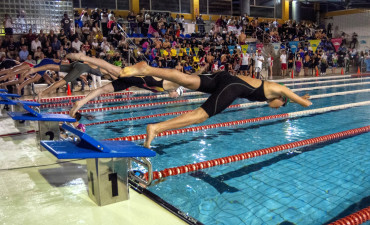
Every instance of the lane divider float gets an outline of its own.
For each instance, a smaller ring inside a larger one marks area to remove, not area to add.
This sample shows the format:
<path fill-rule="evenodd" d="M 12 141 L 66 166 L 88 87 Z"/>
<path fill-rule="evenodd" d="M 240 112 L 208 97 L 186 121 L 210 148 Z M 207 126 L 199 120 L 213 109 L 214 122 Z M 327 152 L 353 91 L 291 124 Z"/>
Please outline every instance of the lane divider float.
<path fill-rule="evenodd" d="M 205 125 L 193 127 L 184 128 L 173 130 L 165 131 L 158 134 L 157 133 L 157 137 L 166 136 L 185 133 L 217 128 L 222 127 L 227 127 L 245 124 L 276 119 L 280 119 L 293 118 L 308 115 L 323 113 L 331 111 L 344 109 L 366 105 L 370 105 L 370 101 L 364 101 L 362 102 L 352 103 L 340 105 L 321 108 L 301 111 L 294 112 L 267 116 L 247 119 L 235 121 L 218 123 L 216 124 Z M 127 136 L 105 139 L 106 140 L 121 140 L 132 141 L 141 140 L 146 138 L 146 134 L 140 134 L 138 135 Z"/>
<path fill-rule="evenodd" d="M 276 146 L 252 151 L 229 156 L 215 159 L 192 164 L 169 168 L 159 171 L 153 171 L 153 180 L 159 179 L 167 177 L 186 173 L 199 170 L 208 168 L 229 163 L 243 160 L 257 157 L 269 154 L 299 147 L 321 143 L 330 141 L 335 140 L 342 139 L 368 132 L 370 131 L 370 126 L 364 126 L 366 127 L 357 128 L 335 133 L 317 137 Z M 145 173 L 146 179 L 149 173 Z M 369 214 L 366 218 L 370 218 Z"/>
<path fill-rule="evenodd" d="M 330 225 L 358 225 L 366 222 L 370 220 L 370 206 L 368 207 L 363 209 L 347 216 L 329 224 Z"/>
<path fill-rule="evenodd" d="M 96 125 L 112 123 L 119 122 L 128 121 L 132 121 L 151 118 L 152 118 L 175 115 L 180 115 L 189 112 L 193 110 L 188 110 L 184 111 L 180 111 L 165 113 L 156 114 L 143 116 L 133 117 L 121 119 L 111 120 L 107 121 L 103 121 L 85 124 L 85 126 L 89 126 Z M 316 95 L 310 96 L 310 99 L 324 98 L 327 97 L 342 95 L 355 94 L 357 93 L 370 92 L 370 89 L 361 89 L 361 90 L 338 92 L 326 94 Z M 253 103 L 249 103 L 237 104 L 229 106 L 228 108 L 246 108 L 254 106 L 267 105 L 267 103 L 265 102 L 257 102 Z"/>
<path fill-rule="evenodd" d="M 204 101 L 208 98 L 200 98 L 196 99 L 185 99 L 173 101 L 160 102 L 154 103 L 149 103 L 130 105 L 121 106 L 109 107 L 96 108 L 84 109 L 79 110 L 78 112 L 82 113 L 91 112 L 100 112 L 117 110 L 133 108 L 149 107 L 161 105 L 166 105 L 182 103 L 195 103 L 203 101 Z M 307 88 L 291 89 L 291 90 L 296 92 L 301 91 L 311 90 L 324 89 L 338 87 L 353 86 L 357 86 L 361 85 L 370 84 L 370 82 L 363 82 L 361 83 L 344 84 L 336 85 L 322 86 Z M 52 112 L 50 113 L 57 114 L 69 114 L 69 111 L 60 111 L 56 112 Z M 61 108 L 63 103 L 61 103 L 60 106 Z"/>

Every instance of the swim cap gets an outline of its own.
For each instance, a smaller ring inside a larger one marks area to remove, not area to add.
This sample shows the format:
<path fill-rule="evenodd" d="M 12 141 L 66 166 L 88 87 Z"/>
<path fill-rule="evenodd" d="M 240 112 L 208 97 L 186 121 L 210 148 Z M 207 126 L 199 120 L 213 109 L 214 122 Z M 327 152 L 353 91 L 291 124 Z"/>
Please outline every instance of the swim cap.
<path fill-rule="evenodd" d="M 182 86 L 181 86 L 177 88 L 176 91 L 178 93 L 179 97 L 182 96 L 184 91 Z"/>

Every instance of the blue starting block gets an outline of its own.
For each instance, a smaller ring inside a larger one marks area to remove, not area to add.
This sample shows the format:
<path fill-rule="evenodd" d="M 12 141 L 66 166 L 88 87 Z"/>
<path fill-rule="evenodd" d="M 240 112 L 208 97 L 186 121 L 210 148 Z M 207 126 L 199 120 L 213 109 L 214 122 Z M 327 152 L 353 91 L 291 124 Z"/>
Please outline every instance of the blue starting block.
<path fill-rule="evenodd" d="M 32 106 L 33 107 L 37 107 L 41 105 L 41 104 L 37 102 L 27 101 L 14 100 L 9 97 L 18 97 L 18 95 L 10 94 L 6 94 L 0 93 L 0 97 L 1 99 L 0 101 L 0 105 L 2 105 L 1 109 L 1 113 L 0 116 L 3 117 L 7 116 L 7 113 L 10 112 L 18 112 L 23 110 L 23 106 L 24 105 Z M 22 105 L 21 105 L 17 104 L 19 103 L 24 104 Z"/>
<path fill-rule="evenodd" d="M 38 137 L 37 144 L 41 140 L 59 140 L 60 135 L 59 122 L 75 122 L 76 120 L 68 115 L 42 113 L 40 113 L 29 107 L 29 105 L 23 104 L 19 102 L 16 104 L 26 110 L 26 112 L 8 112 L 8 114 L 14 121 L 16 127 L 22 129 L 25 127 L 29 127 L 31 121 L 38 121 Z"/>
<path fill-rule="evenodd" d="M 98 141 L 86 134 L 63 123 L 62 128 L 72 133 L 78 137 L 79 141 L 66 140 L 54 141 L 41 141 L 41 145 L 59 159 L 87 159 L 87 168 L 89 196 L 94 202 L 100 206 L 122 201 L 129 199 L 129 193 L 128 176 L 133 174 L 131 167 L 132 160 L 147 167 L 149 176 L 147 181 L 137 177 L 133 178 L 149 186 L 152 180 L 152 167 L 150 161 L 145 157 L 151 157 L 155 156 L 155 152 L 129 141 Z M 140 159 L 134 158 L 130 157 L 140 157 Z"/>
<path fill-rule="evenodd" d="M 7 92 L 5 93 L 9 92 L 5 89 L 0 89 L 0 92 Z"/>

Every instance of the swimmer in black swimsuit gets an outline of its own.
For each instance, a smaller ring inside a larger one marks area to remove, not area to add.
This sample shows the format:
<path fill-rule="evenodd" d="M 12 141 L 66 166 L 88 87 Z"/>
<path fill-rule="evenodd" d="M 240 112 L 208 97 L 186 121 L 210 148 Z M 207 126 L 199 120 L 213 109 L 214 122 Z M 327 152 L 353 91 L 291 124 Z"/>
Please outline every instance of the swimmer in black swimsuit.
<path fill-rule="evenodd" d="M 42 73 L 43 74 L 45 70 L 50 70 L 68 73 L 67 75 L 60 80 L 54 83 L 50 86 L 38 94 L 38 101 L 41 100 L 42 96 L 51 92 L 52 91 L 65 85 L 69 82 L 72 82 L 81 77 L 82 79 L 86 80 L 86 78 L 81 76 L 81 75 L 85 73 L 89 73 L 94 75 L 101 76 L 108 73 L 105 70 L 93 65 L 90 65 L 76 61 L 70 64 L 64 64 L 60 65 L 54 64 L 48 64 L 40 67 L 34 68 L 29 69 L 26 74 Z"/>
<path fill-rule="evenodd" d="M 113 82 L 106 85 L 91 92 L 84 98 L 76 102 L 73 107 L 70 111 L 70 115 L 73 117 L 78 110 L 89 101 L 103 94 L 115 92 L 124 90 L 132 86 L 134 86 L 152 91 L 153 92 L 159 92 L 168 91 L 170 97 L 175 98 L 179 96 L 180 85 L 160 78 L 148 76 L 142 77 L 136 77 L 118 78 L 119 74 L 120 76 L 121 67 L 115 66 L 103 60 L 96 58 L 89 57 L 79 53 L 74 53 L 69 55 L 68 53 L 67 58 L 75 60 L 83 61 L 92 64 L 97 65 L 101 68 L 105 69 L 114 80 Z M 202 72 L 205 68 L 204 68 L 197 72 Z"/>
<path fill-rule="evenodd" d="M 151 67 L 144 62 L 141 62 L 133 66 L 127 67 L 121 70 L 120 77 L 127 77 L 140 75 L 147 76 L 153 76 L 168 80 L 190 89 L 212 94 L 202 106 L 190 112 L 169 120 L 155 124 L 151 124 L 147 126 L 147 137 L 144 146 L 149 148 L 152 141 L 157 134 L 166 130 L 179 128 L 203 122 L 212 116 L 219 113 L 228 107 L 236 98 L 246 98 L 252 101 L 267 101 L 271 108 L 278 108 L 286 104 L 287 98 L 305 107 L 309 107 L 312 103 L 308 100 L 309 94 L 301 97 L 292 92 L 289 88 L 273 82 L 263 81 L 249 77 L 243 76 L 232 76 L 227 72 L 218 72 L 210 76 L 204 75 L 194 75 L 190 76 L 173 69 L 163 69 Z"/>

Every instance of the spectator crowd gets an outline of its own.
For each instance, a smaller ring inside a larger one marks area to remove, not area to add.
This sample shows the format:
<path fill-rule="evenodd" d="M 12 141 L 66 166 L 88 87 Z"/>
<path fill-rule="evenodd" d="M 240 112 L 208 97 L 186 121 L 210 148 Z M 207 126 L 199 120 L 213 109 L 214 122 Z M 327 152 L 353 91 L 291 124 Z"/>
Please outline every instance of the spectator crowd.
<path fill-rule="evenodd" d="M 12 21 L 8 14 L 4 16 L 5 38 L 0 39 L 0 60 L 11 59 L 32 64 L 36 64 L 45 58 L 59 59 L 65 63 L 70 63 L 66 57 L 67 53 L 82 52 L 89 56 L 101 58 L 112 64 L 122 67 L 142 61 L 147 61 L 151 66 L 165 68 L 173 68 L 188 74 L 198 72 L 204 65 L 206 73 L 225 70 L 234 75 L 254 76 L 261 79 L 270 79 L 274 76 L 286 76 L 293 72 L 297 75 L 311 76 L 318 72 L 323 75 L 327 73 L 327 68 L 331 68 L 332 73 L 341 72 L 335 68 L 343 68 L 348 73 L 351 65 L 355 68 L 363 66 L 365 60 L 368 56 L 368 52 L 360 52 L 355 49 L 358 47 L 357 34 L 353 33 L 350 41 L 346 41 L 346 34 L 341 34 L 343 40 L 337 51 L 331 41 L 333 36 L 331 23 L 326 26 L 304 21 L 299 23 L 289 20 L 280 25 L 277 19 L 267 19 L 251 18 L 246 15 L 238 17 L 230 16 L 221 16 L 212 24 L 208 26 L 200 14 L 194 21 L 197 27 L 197 32 L 190 34 L 186 34 L 184 16 L 177 14 L 174 19 L 170 13 L 151 12 L 144 9 L 137 14 L 130 12 L 126 18 L 115 15 L 114 11 L 94 9 L 90 10 L 86 8 L 81 13 L 75 12 L 73 20 L 66 13 L 61 21 L 61 29 L 57 31 L 51 30 L 46 34 L 42 29 L 38 35 L 31 30 L 16 40 L 12 31 Z M 263 48 L 243 48 L 249 43 L 263 43 Z M 322 40 L 315 51 L 310 44 L 309 40 Z M 293 52 L 288 42 L 298 41 L 297 51 Z M 279 50 L 275 53 L 273 48 L 268 48 L 274 43 L 280 43 Z M 282 72 L 273 72 L 274 65 Z M 261 73 L 264 69 L 268 73 Z"/>

